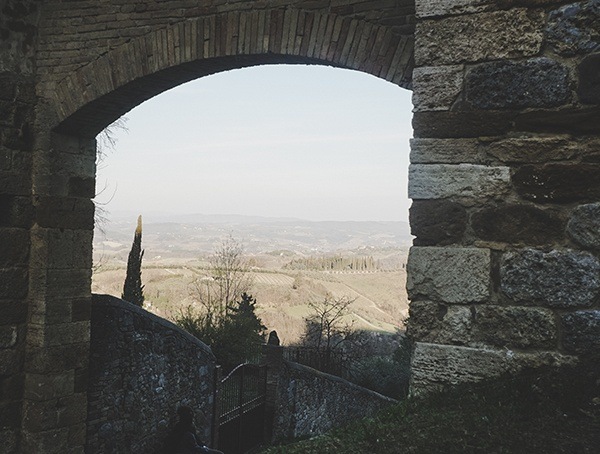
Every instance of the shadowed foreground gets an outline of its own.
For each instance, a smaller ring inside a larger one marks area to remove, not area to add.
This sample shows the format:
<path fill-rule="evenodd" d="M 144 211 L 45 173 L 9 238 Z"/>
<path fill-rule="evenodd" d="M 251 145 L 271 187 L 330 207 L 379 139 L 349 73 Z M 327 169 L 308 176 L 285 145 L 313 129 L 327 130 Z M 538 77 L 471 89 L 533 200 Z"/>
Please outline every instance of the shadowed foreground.
<path fill-rule="evenodd" d="M 562 453 L 596 453 L 600 444 L 600 361 L 596 360 L 586 363 L 591 365 L 559 370 L 529 371 L 512 378 L 504 378 L 468 386 L 464 385 L 448 391 L 426 397 L 414 397 L 377 415 L 317 438 L 283 446 L 267 449 L 263 454 L 329 453 L 360 454 L 370 452 L 385 454 L 402 453 Z"/>

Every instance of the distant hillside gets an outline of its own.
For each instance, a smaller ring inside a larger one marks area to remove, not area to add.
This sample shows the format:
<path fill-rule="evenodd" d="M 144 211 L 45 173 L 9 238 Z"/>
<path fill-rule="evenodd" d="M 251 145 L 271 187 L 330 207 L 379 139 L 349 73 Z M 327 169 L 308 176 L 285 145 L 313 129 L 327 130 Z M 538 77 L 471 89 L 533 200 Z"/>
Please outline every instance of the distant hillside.
<path fill-rule="evenodd" d="M 224 236 L 230 234 L 243 243 L 247 254 L 258 254 L 279 250 L 308 255 L 341 251 L 368 249 L 403 248 L 409 246 L 412 240 L 408 223 L 396 221 L 373 222 L 365 221 L 327 221 L 317 222 L 286 218 L 273 218 L 230 215 L 179 215 L 149 214 L 144 217 L 144 232 L 143 241 L 147 257 L 194 257 L 211 252 Z M 111 221 L 102 226 L 102 231 L 97 229 L 94 240 L 96 253 L 115 256 L 127 253 L 130 247 L 137 216 L 133 215 L 126 217 L 119 215 L 112 217 Z"/>

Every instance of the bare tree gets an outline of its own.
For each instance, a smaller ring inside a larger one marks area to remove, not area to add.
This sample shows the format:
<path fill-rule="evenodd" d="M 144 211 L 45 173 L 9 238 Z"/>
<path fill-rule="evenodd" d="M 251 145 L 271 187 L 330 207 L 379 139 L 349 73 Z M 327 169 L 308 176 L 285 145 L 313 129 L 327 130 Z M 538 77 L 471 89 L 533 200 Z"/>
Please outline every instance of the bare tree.
<path fill-rule="evenodd" d="M 116 135 L 117 131 L 129 131 L 126 125 L 128 118 L 126 117 L 120 117 L 104 129 L 96 136 L 97 164 L 101 163 L 106 158 L 108 151 L 114 151 L 117 143 Z"/>
<path fill-rule="evenodd" d="M 116 135 L 118 131 L 129 131 L 126 125 L 128 117 L 121 117 L 109 125 L 96 136 L 96 166 L 100 167 L 102 163 L 105 159 L 109 151 L 114 151 L 117 143 Z M 108 221 L 108 212 L 106 208 L 116 193 L 116 187 L 110 196 L 107 201 L 102 202 L 98 199 L 108 190 L 108 185 L 105 183 L 100 191 L 97 191 L 94 198 L 95 210 L 94 220 L 97 228 L 104 234 L 104 227 Z"/>
<path fill-rule="evenodd" d="M 306 327 L 306 331 L 304 335 L 303 344 L 330 352 L 335 349 L 343 342 L 349 339 L 352 332 L 352 322 L 348 321 L 349 307 L 356 300 L 345 296 L 336 298 L 329 294 L 323 299 L 317 302 L 311 302 L 308 304 L 312 312 L 309 316 L 305 318 Z"/>
<path fill-rule="evenodd" d="M 241 299 L 243 293 L 249 292 L 253 280 L 249 272 L 249 264 L 243 253 L 243 245 L 229 234 L 219 245 L 209 259 L 210 266 L 209 275 L 198 278 L 192 282 L 192 291 L 193 295 L 203 307 L 210 318 L 216 321 L 224 319 L 229 313 L 234 304 Z"/>

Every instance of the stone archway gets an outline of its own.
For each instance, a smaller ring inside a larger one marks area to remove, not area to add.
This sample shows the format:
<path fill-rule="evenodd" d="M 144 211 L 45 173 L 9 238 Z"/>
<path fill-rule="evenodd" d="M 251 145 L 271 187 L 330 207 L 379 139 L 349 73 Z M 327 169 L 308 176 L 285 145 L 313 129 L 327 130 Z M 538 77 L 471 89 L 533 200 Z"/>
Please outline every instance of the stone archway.
<path fill-rule="evenodd" d="M 85 442 L 86 379 L 90 308 L 91 233 L 93 220 L 95 133 L 137 103 L 184 81 L 229 68 L 281 62 L 330 64 L 365 71 L 414 90 L 415 113 L 410 175 L 411 223 L 416 240 L 408 266 L 412 333 L 417 341 L 413 363 L 413 389 L 419 390 L 543 364 L 565 364 L 598 349 L 600 278 L 598 219 L 600 191 L 598 172 L 600 98 L 597 93 L 600 46 L 594 27 L 599 15 L 595 1 L 509 1 L 500 2 L 407 0 L 239 1 L 117 2 L 5 0 L 0 18 L 0 28 L 8 44 L 0 56 L 0 105 L 7 113 L 0 123 L 0 303 L 1 406 L 0 429 L 8 451 L 43 452 L 80 451 Z"/>
<path fill-rule="evenodd" d="M 393 2 L 371 11 L 359 7 L 332 7 L 325 1 L 299 9 L 277 2 L 275 7 L 256 1 L 256 8 L 244 10 L 248 2 L 238 2 L 235 8 L 225 2 L 212 8 L 198 8 L 196 1 L 184 2 L 175 16 L 161 1 L 150 10 L 140 4 L 124 13 L 113 5 L 92 5 L 87 2 L 72 2 L 67 9 L 61 3 L 47 2 L 41 16 L 38 56 L 39 73 L 35 149 L 32 161 L 33 207 L 36 219 L 30 230 L 31 250 L 37 252 L 30 265 L 29 311 L 36 316 L 29 321 L 25 349 L 25 391 L 21 432 L 23 449 L 28 451 L 61 452 L 67 446 L 83 446 L 85 442 L 86 382 L 89 342 L 91 243 L 95 181 L 95 135 L 111 122 L 133 107 L 159 93 L 189 80 L 225 70 L 263 64 L 289 63 L 322 64 L 367 72 L 405 87 L 410 86 L 413 58 L 412 7 L 399 7 Z M 55 40 L 65 40 L 67 34 L 72 51 L 56 46 Z"/>
<path fill-rule="evenodd" d="M 141 102 L 163 91 L 190 80 L 225 70 L 257 65 L 284 63 L 320 64 L 363 71 L 409 89 L 411 83 L 413 60 L 413 35 L 400 33 L 397 26 L 382 24 L 349 14 L 338 14 L 328 11 L 288 8 L 224 12 L 185 19 L 132 38 L 57 81 L 49 82 L 46 93 L 57 111 L 57 131 L 86 136 L 94 136 L 105 126 Z"/>

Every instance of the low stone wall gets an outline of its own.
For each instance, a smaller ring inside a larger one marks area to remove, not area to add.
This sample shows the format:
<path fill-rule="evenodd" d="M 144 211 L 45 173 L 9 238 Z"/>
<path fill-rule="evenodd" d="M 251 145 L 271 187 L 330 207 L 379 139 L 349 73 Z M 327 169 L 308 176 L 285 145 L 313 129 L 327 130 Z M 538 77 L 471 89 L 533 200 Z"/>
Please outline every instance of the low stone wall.
<path fill-rule="evenodd" d="M 213 401 L 215 359 L 209 347 L 171 323 L 129 303 L 108 295 L 93 295 L 92 304 L 87 433 L 86 453 L 153 453 L 159 447 L 173 422 L 177 406 L 184 404 L 189 405 L 197 411 L 197 420 L 206 417 L 203 436 L 207 441 L 210 437 L 210 424 Z"/>
<path fill-rule="evenodd" d="M 274 354 L 270 355 L 269 367 L 271 376 L 278 375 L 272 439 L 275 442 L 295 438 L 319 435 L 333 428 L 342 426 L 353 420 L 368 416 L 389 405 L 397 403 L 397 401 L 356 385 L 338 377 L 321 372 L 306 366 L 288 361 L 273 361 Z"/>

